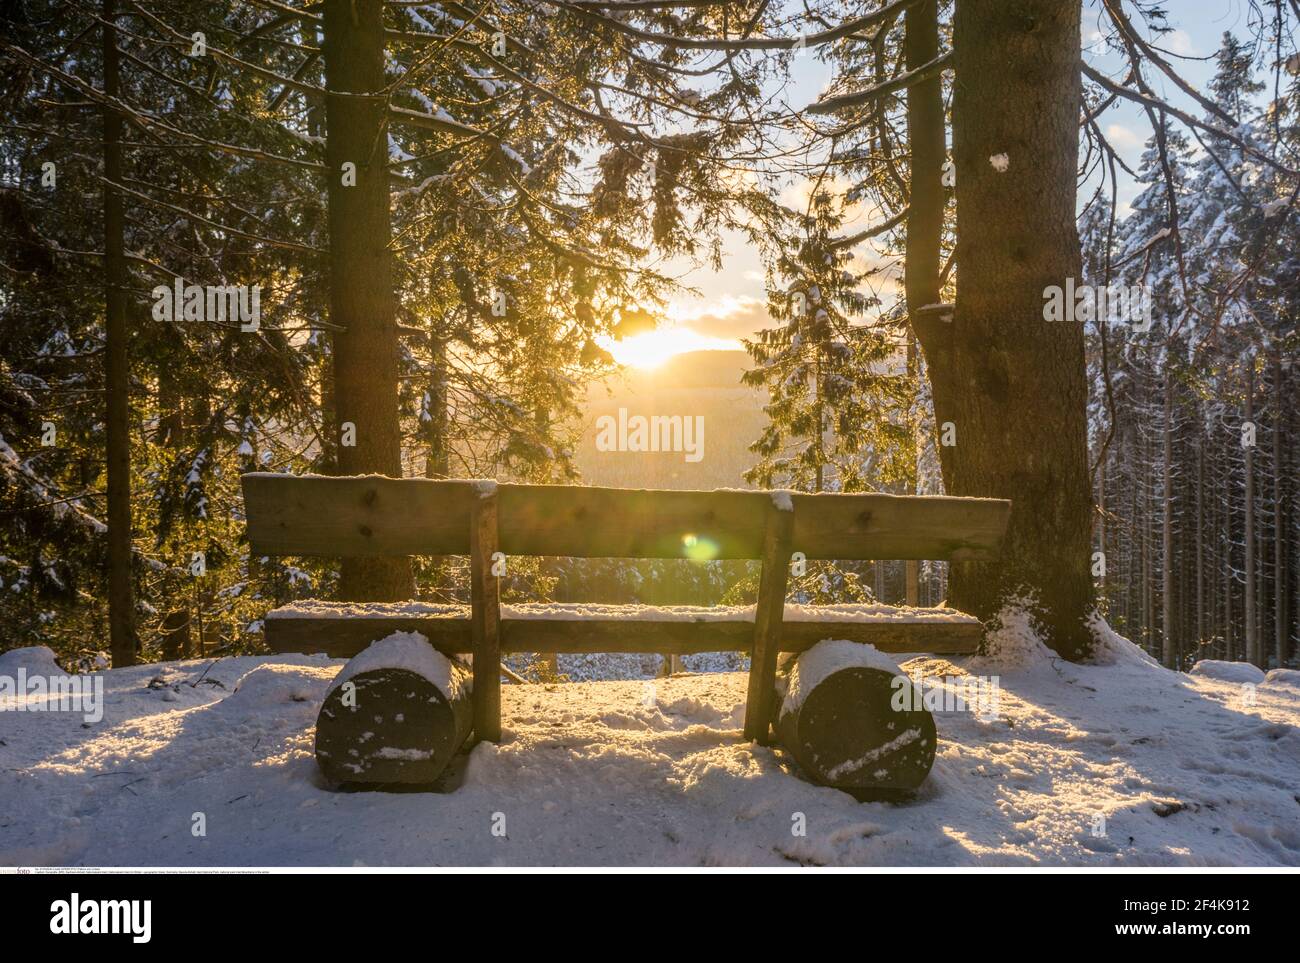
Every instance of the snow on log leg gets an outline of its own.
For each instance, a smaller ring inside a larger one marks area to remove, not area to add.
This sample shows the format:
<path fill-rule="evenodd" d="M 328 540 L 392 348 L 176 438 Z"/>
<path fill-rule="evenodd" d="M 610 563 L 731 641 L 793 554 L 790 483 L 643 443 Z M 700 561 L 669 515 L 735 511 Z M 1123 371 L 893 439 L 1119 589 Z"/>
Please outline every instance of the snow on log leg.
<path fill-rule="evenodd" d="M 432 647 L 421 633 L 396 632 L 366 648 L 346 664 L 325 696 L 317 721 L 315 753 L 325 777 L 336 783 L 430 783 L 436 780 L 470 732 L 472 721 L 469 673 Z"/>
<path fill-rule="evenodd" d="M 793 754 L 806 775 L 818 783 L 856 793 L 888 795 L 918 788 L 932 767 L 936 746 L 936 730 L 933 715 L 922 706 L 919 695 L 893 662 L 869 644 L 840 640 L 824 640 L 788 662 L 776 685 L 781 707 L 777 724 L 778 739 Z M 904 686 L 917 698 L 909 699 L 898 697 Z"/>

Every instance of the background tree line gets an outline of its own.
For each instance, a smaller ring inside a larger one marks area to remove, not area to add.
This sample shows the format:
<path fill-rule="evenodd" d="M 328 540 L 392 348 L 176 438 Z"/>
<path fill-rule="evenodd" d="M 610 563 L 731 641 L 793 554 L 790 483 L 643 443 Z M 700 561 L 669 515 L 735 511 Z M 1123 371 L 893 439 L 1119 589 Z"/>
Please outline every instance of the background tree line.
<path fill-rule="evenodd" d="M 1300 144 L 1296 122 L 1297 90 L 1292 73 L 1285 100 L 1260 108 L 1256 96 L 1265 88 L 1257 46 L 1225 33 L 1207 94 L 1218 111 L 1241 118 L 1237 144 L 1206 134 L 1203 149 L 1177 128 L 1166 126 L 1151 137 L 1135 174 L 1142 189 L 1125 217 L 1115 217 L 1104 196 L 1082 218 L 1086 273 L 1096 284 L 1149 285 L 1153 297 L 1149 326 L 1101 321 L 1089 330 L 1094 385 L 1092 439 L 1097 505 L 1096 548 L 1106 556 L 1097 566 L 1101 594 L 1113 625 L 1176 667 L 1208 656 L 1279 665 L 1294 657 L 1300 570 L 1295 429 L 1297 321 L 1300 316 L 1300 259 L 1293 203 L 1296 181 L 1258 158 L 1295 158 Z"/>

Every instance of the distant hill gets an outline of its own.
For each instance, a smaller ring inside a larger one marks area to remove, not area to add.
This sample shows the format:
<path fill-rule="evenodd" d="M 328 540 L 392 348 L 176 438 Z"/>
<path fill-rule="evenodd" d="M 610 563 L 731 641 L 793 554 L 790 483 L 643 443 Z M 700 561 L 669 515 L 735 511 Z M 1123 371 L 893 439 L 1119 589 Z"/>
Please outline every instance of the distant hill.
<path fill-rule="evenodd" d="M 675 355 L 656 369 L 628 368 L 624 379 L 641 390 L 651 390 L 656 387 L 701 387 L 744 388 L 740 383 L 741 375 L 753 365 L 747 352 L 740 350 L 701 350 Z"/>
<path fill-rule="evenodd" d="M 700 351 L 679 354 L 653 370 L 630 369 L 622 376 L 589 390 L 584 418 L 584 433 L 577 454 L 577 464 L 586 484 L 633 488 L 703 489 L 747 487 L 742 475 L 756 460 L 747 447 L 756 440 L 766 421 L 762 409 L 767 394 L 741 384 L 739 379 L 751 362 L 744 351 Z M 660 416 L 703 417 L 702 458 L 688 462 L 684 452 L 600 451 L 596 445 L 601 416 L 609 416 L 616 424 L 620 407 L 626 409 L 626 418 Z"/>

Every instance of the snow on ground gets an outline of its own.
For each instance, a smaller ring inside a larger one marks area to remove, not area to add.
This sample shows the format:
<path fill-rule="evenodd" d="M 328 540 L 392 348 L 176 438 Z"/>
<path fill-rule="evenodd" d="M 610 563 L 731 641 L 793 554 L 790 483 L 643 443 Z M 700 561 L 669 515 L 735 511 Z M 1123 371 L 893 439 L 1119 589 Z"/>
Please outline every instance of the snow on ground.
<path fill-rule="evenodd" d="M 890 865 L 1077 864 L 1100 866 L 1179 865 L 1300 865 L 1300 678 L 1284 669 L 1247 685 L 1218 670 L 1183 676 L 1163 669 L 1113 633 L 1107 634 L 1100 665 L 1076 666 L 1054 659 L 1023 625 L 1004 628 L 992 655 L 962 659 L 915 658 L 901 665 L 928 676 L 998 675 L 1002 689 L 998 718 L 985 722 L 968 713 L 937 713 L 940 743 L 934 770 L 915 800 L 904 804 L 860 803 L 838 791 L 805 783 L 785 753 L 741 741 L 745 675 L 723 672 L 663 679 L 504 686 L 505 739 L 471 751 L 455 792 L 360 793 L 334 792 L 322 783 L 312 755 L 313 725 L 321 698 L 343 662 L 319 656 L 277 656 L 143 666 L 106 672 L 105 718 L 84 726 L 80 714 L 0 711 L 0 864 L 169 865 L 428 865 L 451 864 Z M 6 654 L 3 671 L 49 669 L 42 649 Z M 196 812 L 205 814 L 206 837 L 192 835 Z M 807 836 L 792 835 L 800 812 L 806 818 Z"/>

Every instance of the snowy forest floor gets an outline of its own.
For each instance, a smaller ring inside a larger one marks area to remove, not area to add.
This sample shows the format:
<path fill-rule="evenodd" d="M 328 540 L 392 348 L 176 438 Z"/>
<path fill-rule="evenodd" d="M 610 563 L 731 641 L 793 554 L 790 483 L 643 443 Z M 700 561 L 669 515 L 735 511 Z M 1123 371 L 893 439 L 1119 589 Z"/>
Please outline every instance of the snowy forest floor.
<path fill-rule="evenodd" d="M 844 793 L 804 782 L 785 753 L 741 741 L 745 675 L 734 672 L 677 676 L 669 679 L 504 686 L 504 742 L 476 746 L 461 767 L 459 788 L 447 793 L 336 792 L 323 783 L 312 754 L 315 716 L 326 686 L 343 663 L 316 656 L 269 656 L 142 666 L 105 672 L 106 709 L 102 721 L 84 727 L 79 713 L 0 712 L 0 863 L 8 865 L 780 865 L 1300 865 L 1300 673 L 1278 669 L 1252 688 L 1250 666 L 1216 663 L 1188 676 L 1162 669 L 1127 642 L 1110 635 L 1096 665 L 1072 665 L 1054 658 L 1025 630 L 1003 630 L 990 657 L 903 661 L 931 676 L 999 675 L 1002 688 L 998 719 L 985 722 L 968 713 L 937 713 L 940 741 L 934 770 L 914 800 L 905 804 L 859 803 Z M 24 649 L 0 655 L 0 671 L 51 671 L 48 650 Z M 192 834 L 196 813 L 204 814 L 206 836 Z M 793 835 L 799 812 L 806 818 L 806 836 Z"/>

